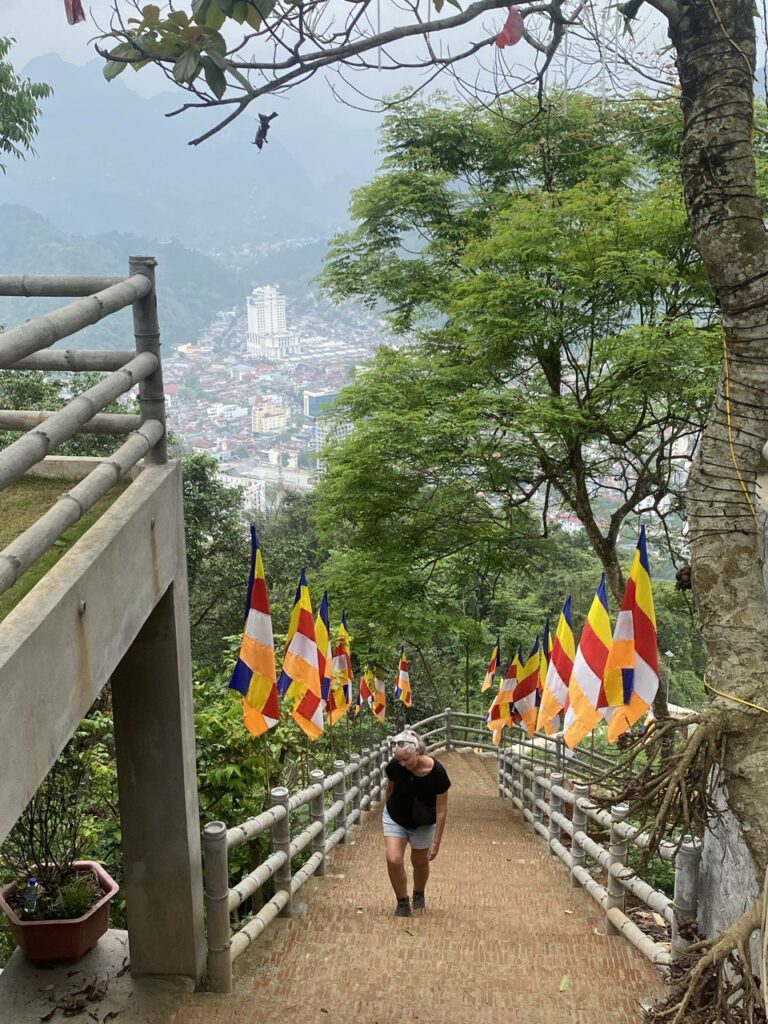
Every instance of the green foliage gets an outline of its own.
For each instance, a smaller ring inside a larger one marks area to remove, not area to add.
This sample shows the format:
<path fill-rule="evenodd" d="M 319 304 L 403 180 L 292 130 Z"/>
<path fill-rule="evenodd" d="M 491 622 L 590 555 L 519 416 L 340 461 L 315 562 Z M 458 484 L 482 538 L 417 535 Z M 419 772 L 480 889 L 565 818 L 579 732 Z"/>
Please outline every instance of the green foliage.
<path fill-rule="evenodd" d="M 571 95 L 567 119 L 552 105 L 545 117 L 536 119 L 534 98 L 511 98 L 498 112 L 449 100 L 404 103 L 385 120 L 383 173 L 355 193 L 351 210 L 359 226 L 334 240 L 323 280 L 334 296 L 382 306 L 395 332 L 409 332 L 413 341 L 383 352 L 341 397 L 340 412 L 356 429 L 327 452 L 328 471 L 318 502 L 322 537 L 328 544 L 333 523 L 349 548 L 384 564 L 396 540 L 418 557 L 427 535 L 436 562 L 478 544 L 517 552 L 539 532 L 520 510 L 533 508 L 546 528 L 553 512 L 575 514 L 606 571 L 615 599 L 624 587 L 617 553 L 623 525 L 641 510 L 669 511 L 683 481 L 675 465 L 702 429 L 721 358 L 711 295 L 690 238 L 678 184 L 654 149 L 654 132 L 680 122 L 672 106 L 623 101 L 604 114 L 597 99 Z"/>
<path fill-rule="evenodd" d="M 183 492 L 190 606 L 190 622 L 193 656 L 203 664 L 218 664 L 224 644 L 223 639 L 241 628 L 250 561 L 249 544 L 244 513 L 242 490 L 235 488 L 227 488 L 221 481 L 216 460 L 208 456 L 193 454 L 183 459 Z"/>
<path fill-rule="evenodd" d="M 64 919 L 75 919 L 81 917 L 93 904 L 102 892 L 94 876 L 89 873 L 78 873 L 71 881 L 62 885 L 58 891 L 56 902 L 57 915 Z"/>
<path fill-rule="evenodd" d="M 17 159 L 23 159 L 26 153 L 34 153 L 33 142 L 38 132 L 37 121 L 39 113 L 39 102 L 51 95 L 51 88 L 44 84 L 22 79 L 18 76 L 8 58 L 13 40 L 0 36 L 0 154 L 5 154 Z M 5 166 L 0 160 L 0 170 L 5 170 Z"/>

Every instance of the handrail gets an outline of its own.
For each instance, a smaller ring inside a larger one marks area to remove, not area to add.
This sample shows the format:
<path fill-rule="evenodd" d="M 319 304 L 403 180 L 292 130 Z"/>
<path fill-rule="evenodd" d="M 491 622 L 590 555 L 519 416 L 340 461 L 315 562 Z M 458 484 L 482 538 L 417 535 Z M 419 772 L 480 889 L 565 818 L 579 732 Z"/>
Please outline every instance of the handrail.
<path fill-rule="evenodd" d="M 152 290 L 152 281 L 142 273 L 134 274 L 58 309 L 6 331 L 0 335 L 0 368 L 8 368 L 18 361 L 67 337 L 127 306 L 132 305 L 147 296 Z"/>
<path fill-rule="evenodd" d="M 675 896 L 673 900 L 640 877 L 627 863 L 629 845 L 644 851 L 650 849 L 651 835 L 625 821 L 629 808 L 624 804 L 614 804 L 609 811 L 598 807 L 588 796 L 588 785 L 575 782 L 573 791 L 565 787 L 563 773 L 549 770 L 540 764 L 530 767 L 519 756 L 502 747 L 498 754 L 500 795 L 511 800 L 538 834 L 547 840 L 552 854 L 558 856 L 570 871 L 572 886 L 585 888 L 606 913 L 608 935 L 621 934 L 655 965 L 667 966 L 685 951 L 686 942 L 678 933 L 678 915 L 695 916 L 696 880 L 702 847 L 699 838 L 683 836 L 678 843 L 661 842 L 656 855 L 675 865 Z M 647 936 L 625 913 L 625 891 L 661 916 L 672 929 L 671 949 Z M 610 834 L 610 844 L 607 848 L 588 834 L 588 821 L 593 821 Z M 587 854 L 605 871 L 606 885 L 600 884 L 584 866 Z M 571 838 L 570 851 L 560 842 L 563 833 Z M 563 804 L 572 807 L 572 820 L 562 813 Z"/>
<path fill-rule="evenodd" d="M 319 769 L 310 772 L 311 785 L 291 795 L 280 787 L 271 790 L 273 804 L 260 814 L 228 829 L 223 822 L 208 822 L 203 831 L 208 939 L 208 967 L 209 987 L 216 992 L 231 992 L 233 963 L 277 916 L 290 916 L 293 895 L 313 876 L 325 874 L 325 859 L 337 845 L 345 843 L 351 826 L 360 823 L 362 812 L 383 796 L 383 769 L 388 758 L 389 742 L 384 740 L 371 750 L 354 756 L 349 764 L 342 761 L 334 761 L 334 772 L 327 776 Z M 228 851 L 255 839 L 267 831 L 272 832 L 273 852 L 231 888 L 229 884 Z M 230 936 L 230 915 L 270 880 L 274 878 L 277 891 L 251 919 L 241 925 Z M 310 823 L 292 835 L 291 819 L 294 812 L 306 805 L 310 808 Z M 311 853 L 297 871 L 292 869 L 293 860 L 311 849 Z M 334 826 L 333 833 L 326 835 L 329 823 Z M 325 805 L 329 792 L 331 803 Z"/>
<path fill-rule="evenodd" d="M 97 466 L 0 554 L 0 594 L 7 590 L 82 516 L 141 460 L 150 465 L 167 462 L 165 416 L 155 291 L 155 260 L 150 257 L 131 257 L 126 276 L 92 276 L 0 275 L 0 295 L 28 296 L 74 296 L 75 301 L 0 333 L 0 368 L 12 370 L 63 371 L 94 371 L 108 374 L 57 411 L 0 409 L 0 429 L 21 434 L 0 452 L 0 489 L 8 487 L 79 432 L 124 437 L 116 451 L 100 460 Z M 133 307 L 135 349 L 131 351 L 86 351 L 75 349 L 50 350 L 49 346 L 128 306 Z M 141 414 L 105 413 L 101 410 L 138 385 Z"/>
<path fill-rule="evenodd" d="M 678 843 L 661 843 L 660 857 L 675 864 L 675 895 L 674 900 L 637 875 L 628 863 L 628 848 L 648 849 L 651 836 L 625 820 L 629 808 L 617 803 L 608 811 L 589 799 L 589 787 L 579 780 L 566 787 L 563 770 L 555 770 L 534 755 L 547 756 L 551 746 L 560 752 L 556 767 L 585 770 L 590 763 L 587 751 L 578 763 L 563 759 L 562 736 L 520 737 L 520 752 L 474 740 L 462 741 L 454 734 L 465 729 L 455 718 L 484 721 L 484 716 L 446 711 L 413 724 L 415 730 L 442 720 L 442 725 L 420 734 L 424 737 L 438 737 L 427 749 L 462 746 L 492 750 L 497 756 L 499 794 L 511 800 L 538 834 L 546 839 L 551 853 L 568 866 L 572 886 L 584 888 L 605 912 L 607 934 L 623 936 L 654 964 L 667 966 L 684 951 L 687 942 L 679 935 L 678 918 L 695 912 L 695 882 L 701 850 L 701 841 L 686 836 Z M 291 916 L 292 898 L 311 876 L 325 874 L 325 860 L 336 845 L 345 843 L 351 827 L 362 822 L 362 814 L 383 798 L 389 740 L 385 740 L 352 756 L 350 764 L 335 760 L 332 775 L 316 770 L 310 773 L 311 785 L 290 796 L 285 788 L 272 790 L 273 805 L 259 815 L 229 830 L 221 821 L 207 824 L 204 830 L 209 986 L 214 992 L 231 992 L 233 961 L 279 916 Z M 272 831 L 273 853 L 230 889 L 227 851 L 267 832 Z M 672 950 L 647 935 L 624 912 L 627 891 L 672 926 Z M 230 935 L 230 913 L 272 878 L 277 891 L 254 916 Z M 292 813 L 309 804 L 311 822 L 292 835 Z M 604 847 L 588 830 L 591 821 L 610 833 L 610 844 Z M 605 885 L 592 876 L 585 863 L 589 855 L 605 874 Z M 292 861 L 312 850 L 305 862 L 293 871 Z M 522 749 L 530 748 L 531 758 L 522 759 Z M 571 807 L 571 819 L 562 808 Z M 568 836 L 570 849 L 561 841 Z M 469 731 L 483 731 L 470 724 Z"/>

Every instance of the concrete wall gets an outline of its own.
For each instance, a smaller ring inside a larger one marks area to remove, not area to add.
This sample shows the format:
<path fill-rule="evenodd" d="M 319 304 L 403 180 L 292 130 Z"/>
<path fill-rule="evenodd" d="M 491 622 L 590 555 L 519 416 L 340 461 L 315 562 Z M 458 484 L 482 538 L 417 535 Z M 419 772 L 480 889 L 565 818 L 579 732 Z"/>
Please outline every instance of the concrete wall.
<path fill-rule="evenodd" d="M 699 924 L 705 936 L 710 937 L 716 935 L 735 922 L 738 918 L 760 895 L 763 881 L 758 882 L 753 861 L 742 835 L 738 821 L 728 808 L 726 787 L 722 784 L 714 796 L 720 817 L 711 821 L 704 838 L 699 884 Z M 751 943 L 754 962 L 759 963 L 760 955 L 758 938 Z"/>
<path fill-rule="evenodd" d="M 204 962 L 202 885 L 195 761 L 187 590 L 180 465 L 173 462 L 145 468 L 128 488 L 0 624 L 0 843 L 5 838 L 107 681 L 114 675 L 114 709 L 132 968 L 136 973 L 185 974 L 199 980 Z M 88 470 L 81 460 L 68 460 L 60 470 L 71 478 Z M 50 459 L 45 468 L 55 470 L 58 459 Z"/>

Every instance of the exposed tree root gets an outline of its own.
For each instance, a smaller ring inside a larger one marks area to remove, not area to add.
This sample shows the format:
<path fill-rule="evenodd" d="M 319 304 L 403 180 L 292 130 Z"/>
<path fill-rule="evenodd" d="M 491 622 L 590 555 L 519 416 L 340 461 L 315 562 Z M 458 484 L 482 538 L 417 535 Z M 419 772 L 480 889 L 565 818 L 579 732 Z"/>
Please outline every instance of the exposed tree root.
<path fill-rule="evenodd" d="M 651 838 L 647 856 L 652 855 L 662 840 L 671 837 L 681 837 L 685 834 L 702 835 L 706 823 L 719 814 L 712 799 L 725 753 L 722 711 L 711 707 L 706 712 L 680 720 L 660 720 L 654 729 L 625 743 L 619 771 L 611 774 L 628 780 L 613 788 L 610 802 L 629 802 L 634 814 L 640 815 Z M 697 729 L 682 743 L 674 744 L 676 734 L 695 723 Z M 608 781 L 607 775 L 591 781 Z"/>
<path fill-rule="evenodd" d="M 751 936 L 761 927 L 763 914 L 763 897 L 746 911 L 734 924 L 715 939 L 694 942 L 685 956 L 671 967 L 670 990 L 667 996 L 644 1014 L 645 1024 L 764 1024 L 767 1020 L 763 999 L 756 980 L 749 948 Z"/>

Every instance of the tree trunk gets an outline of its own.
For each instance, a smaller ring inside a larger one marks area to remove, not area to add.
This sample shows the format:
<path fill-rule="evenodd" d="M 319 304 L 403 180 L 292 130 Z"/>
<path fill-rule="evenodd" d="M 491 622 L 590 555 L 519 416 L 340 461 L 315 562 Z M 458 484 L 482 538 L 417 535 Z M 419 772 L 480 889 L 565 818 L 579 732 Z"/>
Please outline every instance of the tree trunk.
<path fill-rule="evenodd" d="M 669 33 L 677 55 L 684 126 L 681 165 L 686 202 L 694 237 L 723 314 L 725 366 L 688 486 L 692 555 L 692 583 L 707 652 L 707 677 L 712 686 L 740 698 L 766 705 L 768 654 L 768 601 L 764 583 L 757 514 L 756 480 L 763 447 L 768 437 L 768 248 L 762 206 L 756 191 L 752 149 L 753 81 L 756 53 L 752 0 L 658 0 L 670 19 Z M 725 699 L 727 746 L 725 770 L 731 807 L 741 824 L 760 875 L 768 863 L 768 722 L 762 713 Z"/>

